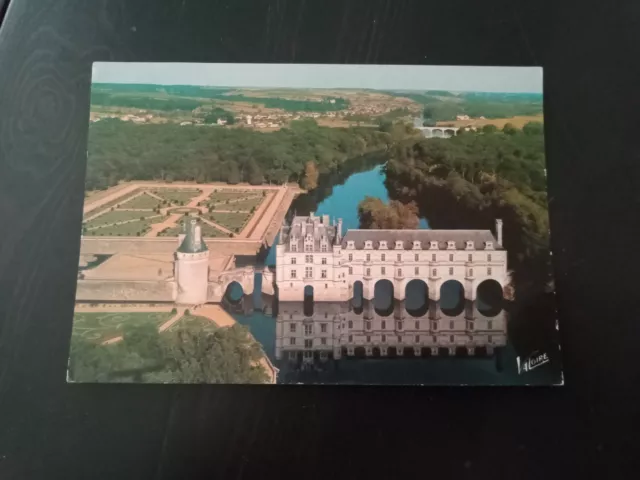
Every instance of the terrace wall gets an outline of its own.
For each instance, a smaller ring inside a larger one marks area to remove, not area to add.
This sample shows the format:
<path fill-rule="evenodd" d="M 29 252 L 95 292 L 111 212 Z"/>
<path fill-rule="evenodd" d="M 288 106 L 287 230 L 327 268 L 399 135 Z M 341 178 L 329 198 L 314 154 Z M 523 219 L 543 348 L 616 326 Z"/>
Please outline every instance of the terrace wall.
<path fill-rule="evenodd" d="M 114 254 L 118 253 L 135 254 L 155 254 L 174 253 L 178 246 L 178 239 L 173 237 L 160 238 L 156 237 L 143 238 L 133 237 L 90 237 L 84 236 L 81 241 L 81 254 Z M 254 255 L 260 250 L 261 244 L 260 240 L 224 239 L 204 239 L 209 249 L 219 254 Z"/>

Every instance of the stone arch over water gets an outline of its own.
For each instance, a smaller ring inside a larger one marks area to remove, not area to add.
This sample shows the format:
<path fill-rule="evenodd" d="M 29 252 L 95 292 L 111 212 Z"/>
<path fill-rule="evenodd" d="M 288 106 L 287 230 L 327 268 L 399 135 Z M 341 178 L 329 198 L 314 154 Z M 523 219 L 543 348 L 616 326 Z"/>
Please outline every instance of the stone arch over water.
<path fill-rule="evenodd" d="M 310 285 L 306 285 L 304 288 L 303 309 L 304 316 L 312 316 L 314 312 L 314 287 Z"/>
<path fill-rule="evenodd" d="M 476 306 L 479 312 L 486 316 L 494 316 L 501 312 L 504 306 L 503 288 L 499 282 L 493 279 L 487 279 L 478 284 L 476 291 Z"/>
<path fill-rule="evenodd" d="M 453 280 L 448 280 L 443 283 L 440 288 L 440 308 L 443 314 L 450 316 L 455 316 L 459 315 L 464 311 L 465 303 L 465 294 L 463 285 L 459 281 L 451 279 Z"/>
<path fill-rule="evenodd" d="M 228 302 L 233 305 L 238 305 L 242 300 L 245 294 L 244 290 L 241 284 L 236 281 L 232 281 L 226 287 L 224 295 L 224 299 Z"/>
<path fill-rule="evenodd" d="M 374 299 L 373 301 L 375 312 L 382 316 L 388 316 L 392 314 L 394 309 L 394 287 L 392 281 L 385 279 L 381 279 L 376 282 L 374 286 Z"/>
<path fill-rule="evenodd" d="M 407 313 L 414 317 L 419 317 L 423 316 L 427 313 L 429 306 L 429 296 L 428 285 L 423 280 L 415 279 L 408 282 L 405 288 L 405 299 L 404 303 Z"/>

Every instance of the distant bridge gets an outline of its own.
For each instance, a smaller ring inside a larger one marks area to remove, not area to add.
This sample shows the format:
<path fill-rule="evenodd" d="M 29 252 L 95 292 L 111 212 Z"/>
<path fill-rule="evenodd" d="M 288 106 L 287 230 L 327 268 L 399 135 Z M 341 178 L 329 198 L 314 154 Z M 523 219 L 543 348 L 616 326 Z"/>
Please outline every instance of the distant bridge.
<path fill-rule="evenodd" d="M 423 126 L 421 127 L 416 127 L 416 129 L 420 130 L 426 138 L 450 138 L 456 135 L 460 127 L 451 127 L 435 126 L 433 127 Z"/>

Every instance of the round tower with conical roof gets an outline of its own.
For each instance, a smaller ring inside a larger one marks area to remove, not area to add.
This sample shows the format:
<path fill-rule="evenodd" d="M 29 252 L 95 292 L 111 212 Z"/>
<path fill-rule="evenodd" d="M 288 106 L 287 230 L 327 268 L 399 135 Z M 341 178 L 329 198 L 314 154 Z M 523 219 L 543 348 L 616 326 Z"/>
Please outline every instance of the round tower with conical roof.
<path fill-rule="evenodd" d="M 175 276 L 177 287 L 176 303 L 184 305 L 198 305 L 206 303 L 207 299 L 208 285 L 209 251 L 202 237 L 201 228 L 196 219 L 192 219 L 187 222 L 183 238 L 175 254 Z"/>

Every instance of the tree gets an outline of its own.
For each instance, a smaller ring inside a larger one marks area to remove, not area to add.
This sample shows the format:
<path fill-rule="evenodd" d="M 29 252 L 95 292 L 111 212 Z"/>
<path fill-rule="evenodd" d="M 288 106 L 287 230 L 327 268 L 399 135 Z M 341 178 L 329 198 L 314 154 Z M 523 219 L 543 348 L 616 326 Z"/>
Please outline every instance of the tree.
<path fill-rule="evenodd" d="M 308 161 L 305 165 L 305 169 L 304 176 L 301 183 L 302 188 L 310 191 L 316 189 L 318 185 L 318 179 L 319 175 L 316 164 L 312 161 Z"/>
<path fill-rule="evenodd" d="M 543 123 L 539 122 L 529 122 L 523 126 L 522 131 L 527 135 L 543 135 L 544 131 Z"/>
<path fill-rule="evenodd" d="M 238 167 L 235 163 L 231 163 L 229 166 L 227 174 L 227 182 L 230 184 L 237 184 L 240 182 L 241 176 L 240 178 L 240 173 Z"/>
<path fill-rule="evenodd" d="M 517 133 L 517 130 L 512 123 L 505 123 L 502 130 L 503 132 L 504 133 L 508 135 L 513 135 Z"/>
<path fill-rule="evenodd" d="M 358 213 L 360 224 L 360 228 L 367 229 L 416 229 L 419 224 L 418 209 L 415 203 L 404 204 L 398 200 L 393 200 L 387 205 L 380 198 L 367 196 L 358 206 Z"/>
<path fill-rule="evenodd" d="M 498 130 L 496 126 L 492 124 L 487 124 L 482 127 L 482 132 L 486 134 L 491 134 L 497 132 L 497 130 Z"/>

